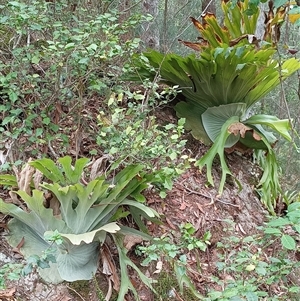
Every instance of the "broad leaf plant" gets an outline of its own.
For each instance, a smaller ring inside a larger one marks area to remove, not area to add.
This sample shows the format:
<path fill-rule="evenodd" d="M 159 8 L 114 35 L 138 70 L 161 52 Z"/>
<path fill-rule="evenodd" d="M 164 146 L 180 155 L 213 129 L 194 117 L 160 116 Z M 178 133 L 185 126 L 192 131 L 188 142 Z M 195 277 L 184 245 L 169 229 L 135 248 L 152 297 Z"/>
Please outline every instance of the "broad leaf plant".
<path fill-rule="evenodd" d="M 291 120 L 286 119 L 282 120 L 270 115 L 255 114 L 254 105 L 283 81 L 290 76 L 300 68 L 300 61 L 292 57 L 282 62 L 276 59 L 276 48 L 280 33 L 280 27 L 285 17 L 285 10 L 281 7 L 274 12 L 274 8 L 270 4 L 270 10 L 266 17 L 266 30 L 262 40 L 255 36 L 260 10 L 256 7 L 250 11 L 251 6 L 248 0 L 234 4 L 230 1 L 222 1 L 221 5 L 224 15 L 224 25 L 220 26 L 215 15 L 208 13 L 202 16 L 202 23 L 191 17 L 193 23 L 200 33 L 199 41 L 195 43 L 181 40 L 179 41 L 197 52 L 184 57 L 173 53 L 165 54 L 155 51 L 151 51 L 144 54 L 148 59 L 150 64 L 154 69 L 147 73 L 145 66 L 140 67 L 140 76 L 148 76 L 153 77 L 158 71 L 162 82 L 172 86 L 176 85 L 186 99 L 176 104 L 175 109 L 180 117 L 186 118 L 186 127 L 191 130 L 194 137 L 206 144 L 214 143 L 207 153 L 195 163 L 202 169 L 206 165 L 208 182 L 213 185 L 212 166 L 214 158 L 218 155 L 222 169 L 222 175 L 219 187 L 219 194 L 223 191 L 227 175 L 231 175 L 224 156 L 224 148 L 233 150 L 237 147 L 254 149 L 260 157 L 264 156 L 263 167 L 264 173 L 258 187 L 263 201 L 272 212 L 277 197 L 281 190 L 278 180 L 278 167 L 276 157 L 273 149 L 276 139 L 273 132 L 290 141 Z M 272 132 L 266 130 L 267 126 Z M 263 151 L 263 155 L 258 154 Z"/>
<path fill-rule="evenodd" d="M 142 203 L 145 199 L 141 193 L 148 185 L 151 180 L 151 176 L 144 174 L 142 165 L 130 165 L 107 179 L 104 175 L 95 178 L 86 183 L 82 181 L 83 170 L 90 161 L 86 158 L 77 159 L 73 166 L 71 157 L 67 156 L 58 160 L 58 164 L 48 158 L 41 159 L 28 163 L 33 167 L 41 172 L 46 181 L 40 184 L 39 189 L 34 189 L 29 193 L 24 190 L 19 190 L 15 192 L 25 204 L 24 209 L 11 203 L 5 202 L 0 198 L 0 212 L 14 217 L 8 224 L 9 231 L 8 242 L 14 247 L 20 246 L 22 241 L 21 251 L 25 258 L 35 255 L 40 256 L 50 251 L 55 258 L 54 262 L 50 262 L 48 267 L 44 269 L 39 269 L 39 273 L 46 281 L 58 283 L 64 280 L 68 281 L 85 280 L 91 279 L 95 274 L 98 267 L 100 249 L 106 242 L 107 235 L 110 235 L 118 250 L 121 273 L 120 286 L 114 285 L 119 292 L 118 300 L 123 300 L 129 288 L 137 296 L 136 292 L 129 278 L 127 269 L 128 265 L 135 270 L 147 286 L 152 287 L 151 282 L 127 256 L 123 244 L 124 236 L 129 235 L 139 236 L 143 239 L 150 239 L 149 235 L 138 230 L 127 227 L 118 222 L 121 217 L 127 217 L 130 213 L 138 225 L 142 225 L 141 216 L 150 219 L 158 216 L 156 212 Z M 14 182 L 11 178 L 6 184 Z M 4 184 L 6 177 L 0 181 Z"/>

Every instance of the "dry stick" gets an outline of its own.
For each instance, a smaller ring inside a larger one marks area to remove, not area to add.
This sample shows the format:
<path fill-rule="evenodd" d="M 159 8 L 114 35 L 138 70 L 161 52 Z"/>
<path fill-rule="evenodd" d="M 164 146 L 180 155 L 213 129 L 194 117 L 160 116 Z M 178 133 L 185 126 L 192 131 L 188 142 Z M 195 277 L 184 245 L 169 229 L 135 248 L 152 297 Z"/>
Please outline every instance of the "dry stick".
<path fill-rule="evenodd" d="M 169 46 L 169 50 L 170 48 L 186 30 L 191 26 L 194 24 L 190 23 L 185 29 L 180 32 L 182 33 L 180 33 L 175 37 L 171 43 L 170 47 Z M 202 12 L 196 19 L 199 19 L 202 15 L 206 13 L 207 10 L 210 5 L 214 0 L 210 0 L 210 1 Z"/>
<path fill-rule="evenodd" d="M 141 0 L 137 2 L 131 6 L 126 9 L 125 9 L 120 13 L 125 13 L 131 10 L 136 6 L 142 2 L 142 0 Z"/>
<path fill-rule="evenodd" d="M 283 102 L 284 106 L 285 106 L 289 121 L 292 127 L 292 121 L 289 108 L 287 102 L 284 90 L 282 76 L 282 66 L 281 55 L 279 51 L 278 47 L 277 45 L 276 49 L 279 58 L 278 62 L 279 66 L 279 75 L 280 85 L 281 95 L 281 99 Z M 276 43 L 277 44 L 277 40 Z"/>
<path fill-rule="evenodd" d="M 211 204 L 215 202 L 214 201 L 213 196 L 211 196 L 204 194 L 200 192 L 195 191 L 179 183 L 177 183 L 185 189 L 189 191 L 191 193 L 202 196 L 206 198 L 211 199 Z M 217 198 L 215 200 L 226 205 L 228 205 L 239 208 L 241 206 L 237 205 L 223 201 Z"/>
<path fill-rule="evenodd" d="M 281 55 L 277 46 L 276 48 L 279 58 L 278 62 L 279 64 L 279 71 L 280 89 L 280 99 L 282 103 L 283 101 L 284 106 L 285 106 L 289 121 L 290 124 L 292 128 L 293 137 L 294 135 L 294 127 L 292 121 L 291 114 L 290 116 L 290 111 L 288 106 L 284 89 L 282 77 L 282 70 Z M 290 166 L 289 167 L 289 163 L 287 166 L 287 170 L 288 170 Z M 280 116 L 279 116 L 280 118 L 282 117 Z M 291 150 L 290 148 L 290 150 L 289 153 Z"/>
<path fill-rule="evenodd" d="M 48 146 L 50 151 L 56 160 L 57 159 L 58 159 L 59 156 L 57 155 L 53 148 L 51 144 L 51 143 L 50 139 L 48 142 Z"/>
<path fill-rule="evenodd" d="M 86 300 L 76 291 L 76 290 L 72 288 L 68 285 L 65 286 L 76 294 L 84 301 Z"/>

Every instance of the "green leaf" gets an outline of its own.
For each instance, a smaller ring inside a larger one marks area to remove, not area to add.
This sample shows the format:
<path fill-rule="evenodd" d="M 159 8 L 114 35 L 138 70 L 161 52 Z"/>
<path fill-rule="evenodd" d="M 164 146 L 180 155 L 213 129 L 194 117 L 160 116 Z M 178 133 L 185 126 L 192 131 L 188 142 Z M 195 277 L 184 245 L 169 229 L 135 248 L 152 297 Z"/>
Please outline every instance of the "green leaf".
<path fill-rule="evenodd" d="M 258 301 L 259 299 L 258 300 L 258 295 L 254 292 L 247 292 L 246 291 L 245 296 L 247 299 L 247 301 Z"/>
<path fill-rule="evenodd" d="M 298 224 L 296 225 L 294 225 L 295 230 L 300 234 L 300 225 Z"/>
<path fill-rule="evenodd" d="M 267 234 L 282 234 L 281 230 L 277 228 L 264 228 L 264 233 Z"/>
<path fill-rule="evenodd" d="M 222 175 L 219 186 L 219 193 L 221 194 L 223 190 L 225 183 L 227 175 L 232 175 L 226 163 L 224 155 L 224 150 L 226 142 L 230 134 L 228 131 L 228 128 L 230 125 L 239 121 L 239 116 L 233 116 L 224 123 L 222 127 L 219 135 L 216 139 L 214 144 L 200 160 L 196 161 L 195 166 L 198 166 L 201 170 L 206 165 L 207 173 L 207 177 L 208 181 L 211 185 L 215 185 L 212 176 L 212 167 L 215 156 L 218 154 L 220 159 L 222 171 Z"/>
<path fill-rule="evenodd" d="M 274 0 L 274 7 L 277 8 L 286 4 L 286 0 Z"/>
<path fill-rule="evenodd" d="M 17 180 L 15 175 L 10 175 L 6 174 L 8 175 L 0 175 L 0 185 L 12 187 L 18 187 L 18 185 Z M 1 208 L 0 206 L 0 210 L 1 212 Z"/>
<path fill-rule="evenodd" d="M 39 64 L 40 58 L 40 56 L 33 56 L 31 60 L 32 63 L 35 64 Z"/>
<path fill-rule="evenodd" d="M 61 171 L 51 159 L 43 158 L 44 159 L 40 159 L 30 162 L 29 164 L 37 169 L 46 177 L 50 180 L 54 182 L 64 183 L 65 181 L 65 179 Z"/>
<path fill-rule="evenodd" d="M 291 14 L 300 14 L 300 6 L 295 6 L 291 8 L 288 13 Z"/>
<path fill-rule="evenodd" d="M 126 199 L 122 202 L 122 205 L 127 205 L 138 208 L 140 210 L 144 213 L 149 217 L 159 217 L 159 215 L 156 211 L 149 207 L 135 201 L 130 200 Z"/>
<path fill-rule="evenodd" d="M 99 252 L 98 249 L 99 243 L 95 241 L 94 243 L 86 244 L 76 245 L 65 243 L 63 245 L 59 245 L 58 248 L 59 252 L 57 256 L 57 267 L 59 274 L 61 278 L 67 281 L 88 280 L 92 279 L 97 271 L 98 256 Z"/>
<path fill-rule="evenodd" d="M 139 298 L 138 294 L 129 277 L 129 273 L 128 272 L 127 267 L 130 267 L 137 272 L 138 275 L 144 284 L 148 287 L 153 291 L 155 292 L 155 291 L 152 285 L 155 281 L 145 276 L 135 264 L 130 260 L 126 254 L 126 250 L 123 246 L 123 241 L 124 237 L 118 234 L 113 237 L 116 244 L 118 250 L 120 267 L 121 279 L 120 288 L 118 293 L 118 297 L 117 301 L 124 301 L 125 295 L 127 294 L 128 290 L 131 290 L 135 298 L 135 300 L 139 300 Z"/>
<path fill-rule="evenodd" d="M 0 210 L 4 213 L 15 217 L 9 222 L 10 236 L 9 241 L 15 248 L 24 237 L 25 242 L 21 250 L 25 257 L 36 255 L 40 258 L 51 248 L 55 259 L 48 267 L 47 262 L 41 262 L 39 270 L 41 277 L 47 281 L 57 283 L 63 280 L 72 281 L 87 279 L 91 279 L 97 270 L 98 256 L 98 246 L 104 242 L 107 232 L 114 236 L 120 231 L 139 235 L 145 239 L 150 239 L 150 236 L 134 229 L 128 229 L 118 226 L 116 222 L 110 220 L 116 217 L 115 212 L 124 205 L 132 211 L 132 216 L 143 224 L 142 217 L 151 220 L 159 215 L 154 210 L 135 200 L 141 200 L 141 192 L 147 187 L 153 176 L 144 174 L 142 165 L 129 165 L 121 171 L 113 176 L 113 180 L 107 181 L 104 176 L 99 177 L 85 185 L 79 182 L 84 168 L 89 160 L 79 158 L 72 167 L 70 157 L 65 157 L 58 160 L 61 166 L 57 167 L 52 160 L 43 159 L 32 162 L 32 164 L 46 174 L 49 180 L 53 179 L 55 183 L 45 183 L 40 186 L 52 193 L 59 205 L 59 216 L 53 216 L 53 210 L 45 207 L 44 191 L 32 190 L 32 196 L 27 195 L 25 191 L 16 192 L 24 201 L 28 208 L 29 212 L 23 210 L 17 206 L 6 203 L 0 198 Z M 125 266 L 129 265 L 135 270 L 146 284 L 152 285 L 138 268 L 126 257 L 121 254 L 120 258 L 125 259 Z M 135 289 L 126 282 L 121 290 L 127 291 L 128 287 Z M 77 181 L 76 183 L 68 184 Z"/>
<path fill-rule="evenodd" d="M 284 234 L 281 239 L 282 246 L 289 250 L 296 250 L 296 242 L 294 238 L 292 236 Z"/>
<path fill-rule="evenodd" d="M 96 241 L 99 236 L 98 234 L 102 231 L 110 233 L 115 233 L 120 230 L 120 227 L 114 222 L 115 223 L 110 223 L 105 225 L 102 227 L 90 232 L 86 232 L 81 234 L 68 234 L 60 233 L 61 238 L 66 238 L 71 244 L 75 245 L 79 245 L 83 242 L 87 244 L 89 244 L 95 241 Z M 43 234 L 47 236 L 53 235 L 54 231 L 47 231 Z M 99 241 L 102 243 L 105 241 Z"/>
<path fill-rule="evenodd" d="M 62 165 L 62 169 L 65 174 L 67 184 L 75 184 L 79 182 L 82 176 L 83 171 L 85 166 L 88 164 L 89 160 L 88 158 L 81 158 L 76 160 L 75 162 L 75 166 L 73 168 L 72 163 L 72 159 L 70 156 L 66 156 L 57 160 Z"/>
<path fill-rule="evenodd" d="M 201 141 L 205 144 L 207 145 L 211 143 L 211 141 L 208 136 L 203 126 L 201 116 L 205 111 L 205 109 L 201 108 L 195 104 L 183 102 L 179 102 L 175 107 L 177 113 L 179 117 L 184 117 L 186 120 L 185 124 L 185 128 L 192 131 L 192 133 L 193 137 Z"/>
<path fill-rule="evenodd" d="M 174 264 L 174 270 L 179 286 L 180 292 L 183 293 L 184 287 L 188 288 L 193 294 L 195 296 L 201 300 L 205 299 L 204 298 L 197 290 L 193 284 L 191 280 L 187 275 L 183 266 L 175 261 Z"/>
<path fill-rule="evenodd" d="M 291 130 L 291 126 L 290 121 L 286 119 L 282 120 L 281 120 L 274 116 L 268 115 L 255 115 L 244 121 L 245 124 L 254 125 L 258 124 L 262 125 L 266 125 L 270 127 L 276 131 L 276 132 L 289 141 L 293 141 L 288 131 Z"/>
<path fill-rule="evenodd" d="M 299 215 L 300 213 L 300 202 L 295 202 L 291 204 L 290 204 L 287 209 L 288 213 L 289 213 L 293 211 L 299 211 Z"/>
<path fill-rule="evenodd" d="M 206 110 L 202 115 L 202 119 L 203 125 L 210 140 L 214 142 L 219 135 L 222 127 L 227 120 L 233 116 L 238 116 L 240 119 L 244 114 L 246 109 L 246 105 L 242 103 L 233 103 L 235 104 L 222 105 L 215 107 L 211 107 Z M 239 139 L 240 135 L 236 136 L 232 134 L 227 138 L 226 144 L 225 142 L 225 147 L 230 147 L 234 145 Z"/>
<path fill-rule="evenodd" d="M 268 222 L 267 225 L 269 227 L 277 227 L 284 226 L 290 224 L 290 223 L 288 219 L 279 217 L 279 218 L 274 219 Z"/>
<path fill-rule="evenodd" d="M 43 191 L 33 190 L 32 193 L 33 193 L 32 197 L 28 195 L 25 191 L 18 191 L 17 194 L 26 202 L 27 207 L 32 211 L 28 213 L 24 211 L 20 208 L 12 204 L 6 203 L 0 199 L 0 211 L 13 217 L 14 217 L 24 224 L 31 228 L 35 232 L 39 235 L 43 237 L 44 232 L 52 229 L 52 227 L 61 231 L 67 230 L 67 228 L 64 222 L 54 217 L 52 209 L 43 207 L 45 200 L 43 196 Z"/>

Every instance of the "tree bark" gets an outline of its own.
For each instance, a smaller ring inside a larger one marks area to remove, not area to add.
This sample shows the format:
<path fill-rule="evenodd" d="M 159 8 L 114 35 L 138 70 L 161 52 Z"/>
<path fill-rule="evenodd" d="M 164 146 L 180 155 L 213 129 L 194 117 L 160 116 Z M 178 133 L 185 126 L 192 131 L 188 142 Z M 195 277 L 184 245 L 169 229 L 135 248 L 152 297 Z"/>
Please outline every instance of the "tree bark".
<path fill-rule="evenodd" d="M 202 3 L 202 13 L 208 13 L 206 12 L 213 13 L 215 16 L 216 14 L 216 7 L 215 0 L 203 0 Z"/>
<path fill-rule="evenodd" d="M 260 40 L 263 40 L 265 32 L 265 13 L 264 13 L 267 9 L 267 5 L 265 4 L 260 3 L 259 6 L 260 13 L 258 19 L 255 33 L 254 33 L 256 37 Z"/>
<path fill-rule="evenodd" d="M 142 13 L 144 14 L 148 14 L 152 15 L 153 19 L 152 21 L 148 22 L 144 22 L 142 25 L 142 31 L 141 38 L 144 43 L 145 47 L 154 49 L 159 50 L 160 43 L 159 40 L 159 29 L 157 25 L 156 23 L 155 25 L 155 20 L 158 14 L 158 0 L 143 0 L 142 5 Z"/>
<path fill-rule="evenodd" d="M 121 2 L 120 0 L 119 9 L 118 7 L 119 13 L 120 13 L 118 22 L 121 24 L 129 18 L 131 13 L 130 9 L 131 1 L 132 0 L 122 0 Z M 125 43 L 127 41 L 132 39 L 133 35 L 132 29 L 131 29 L 127 32 L 125 33 L 120 36 L 120 40 Z"/>

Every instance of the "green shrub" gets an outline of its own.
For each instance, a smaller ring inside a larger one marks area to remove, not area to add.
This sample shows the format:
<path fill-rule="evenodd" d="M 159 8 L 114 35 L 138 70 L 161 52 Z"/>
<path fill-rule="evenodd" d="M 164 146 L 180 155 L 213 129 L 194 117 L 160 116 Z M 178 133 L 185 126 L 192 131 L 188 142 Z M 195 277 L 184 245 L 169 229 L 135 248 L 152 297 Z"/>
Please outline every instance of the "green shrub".
<path fill-rule="evenodd" d="M 70 143 L 70 135 L 77 129 L 70 126 L 70 121 L 78 127 L 84 126 L 89 117 L 82 113 L 86 107 L 88 98 L 98 99 L 99 103 L 106 97 L 113 85 L 118 85 L 117 77 L 128 67 L 128 62 L 131 55 L 138 50 L 140 40 L 136 37 L 126 41 L 121 41 L 121 36 L 139 24 L 145 18 L 138 14 L 133 14 L 121 24 L 118 23 L 120 13 L 112 8 L 107 10 L 107 3 L 101 3 L 91 11 L 89 7 L 83 5 L 79 6 L 73 12 L 68 0 L 50 2 L 33 0 L 35 1 L 19 1 L 8 1 L 1 6 L 1 11 L 6 12 L 1 18 L 0 33 L 1 31 L 0 46 L 3 51 L 0 56 L 0 110 L 2 114 L 0 124 L 0 141 L 13 141 L 13 150 L 18 149 L 17 159 L 22 159 L 21 154 L 23 150 L 34 156 L 42 148 L 58 157 L 66 153 Z M 98 14 L 98 8 L 103 12 Z"/>
<path fill-rule="evenodd" d="M 110 155 L 115 166 L 119 164 L 125 165 L 136 163 L 143 164 L 148 171 L 156 175 L 154 182 L 158 185 L 161 190 L 161 196 L 165 196 L 165 190 L 172 188 L 173 180 L 177 177 L 188 167 L 191 160 L 188 155 L 184 153 L 186 141 L 183 137 L 185 118 L 179 119 L 177 125 L 169 122 L 162 123 L 153 113 L 157 108 L 157 100 L 153 99 L 155 97 L 165 97 L 164 105 L 168 103 L 170 98 L 176 91 L 174 88 L 158 93 L 155 86 L 153 94 L 150 98 L 148 103 L 144 104 L 145 95 L 138 91 L 134 92 L 126 91 L 128 92 L 117 94 L 113 93 L 108 100 L 107 104 L 103 103 L 98 116 L 99 131 L 97 135 L 97 144 L 100 146 L 104 153 Z M 125 106 L 124 103 L 127 95 L 127 102 Z"/>
<path fill-rule="evenodd" d="M 221 240 L 217 245 L 219 260 L 216 264 L 218 271 L 212 278 L 212 282 L 220 286 L 221 290 L 208 289 L 207 297 L 204 300 L 210 301 L 215 300 L 222 300 L 226 301 L 239 300 L 297 300 L 299 295 L 300 289 L 290 280 L 290 276 L 297 272 L 300 266 L 293 256 L 290 252 L 292 238 L 275 229 L 276 225 L 283 227 L 282 219 L 287 222 L 288 218 L 275 218 L 273 217 L 271 221 L 261 228 L 265 234 L 260 233 L 242 238 L 235 236 L 231 236 Z M 274 288 L 277 286 L 282 290 L 280 296 Z M 281 236 L 282 246 L 278 245 L 278 237 Z M 294 235 L 296 238 L 299 234 Z"/>
<path fill-rule="evenodd" d="M 202 299 L 203 297 L 196 289 L 190 278 L 188 273 L 189 269 L 187 262 L 187 254 L 193 250 L 200 250 L 204 252 L 210 244 L 211 233 L 209 231 L 205 233 L 201 239 L 198 239 L 193 236 L 196 230 L 192 224 L 187 223 L 180 226 L 181 232 L 180 241 L 176 243 L 170 239 L 172 238 L 164 235 L 160 238 L 154 238 L 149 246 L 139 246 L 136 251 L 138 255 L 143 255 L 144 259 L 141 265 L 148 265 L 152 262 L 160 263 L 160 268 L 154 273 L 160 273 L 164 270 L 171 270 L 174 274 L 181 293 L 183 292 L 185 286 L 196 297 Z"/>

